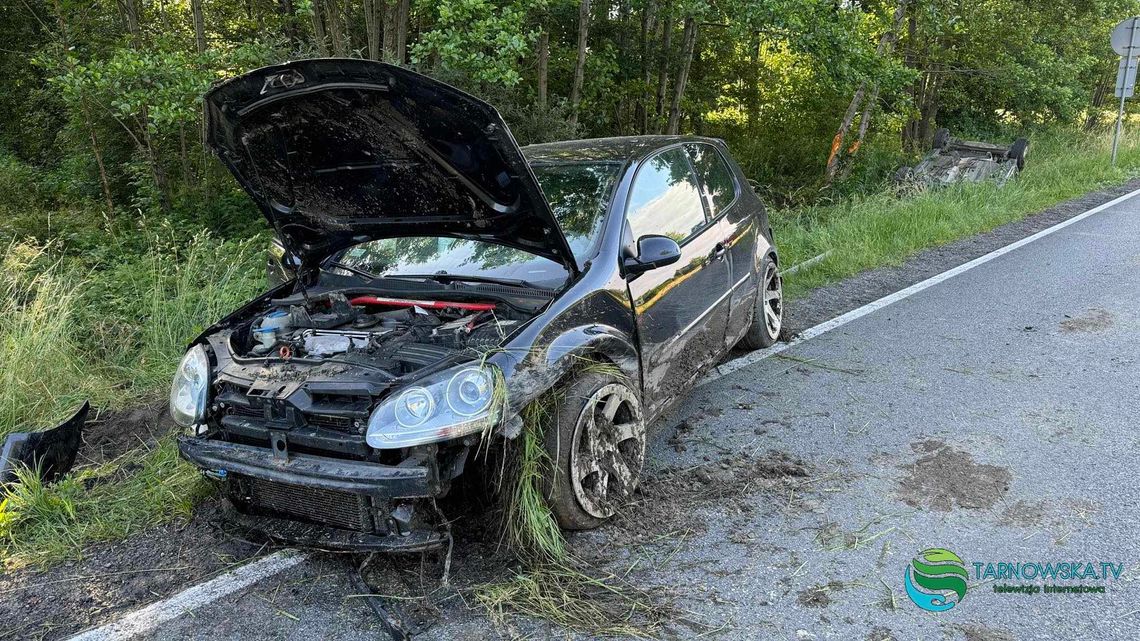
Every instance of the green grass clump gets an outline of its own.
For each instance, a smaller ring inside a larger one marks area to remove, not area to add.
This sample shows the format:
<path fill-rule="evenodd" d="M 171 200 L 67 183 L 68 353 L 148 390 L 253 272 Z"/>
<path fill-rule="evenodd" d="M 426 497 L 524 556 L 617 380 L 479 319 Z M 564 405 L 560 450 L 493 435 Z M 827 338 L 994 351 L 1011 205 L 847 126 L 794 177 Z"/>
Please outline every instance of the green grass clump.
<path fill-rule="evenodd" d="M 504 532 L 508 547 L 520 557 L 535 565 L 547 562 L 563 562 L 566 558 L 565 542 L 560 528 L 546 501 L 543 486 L 552 462 L 544 446 L 544 430 L 555 405 L 554 392 L 523 408 L 523 433 L 513 442 L 504 443 L 510 450 L 500 485 L 505 501 L 505 515 Z"/>
<path fill-rule="evenodd" d="M 476 593 L 476 601 L 488 611 L 493 621 L 501 624 L 513 613 L 545 620 L 564 628 L 598 636 L 652 637 L 667 619 L 668 612 L 649 594 L 614 574 L 599 574 L 595 569 L 588 574 L 578 567 L 582 564 L 549 562 L 518 573 L 508 581 L 481 586 Z"/>
<path fill-rule="evenodd" d="M 44 485 L 35 474 L 24 473 L 18 483 L 7 487 L 0 496 L 0 554 L 6 567 L 11 568 L 32 564 L 40 566 L 64 560 L 81 558 L 85 547 L 95 542 L 116 540 L 171 518 L 188 516 L 193 506 L 210 493 L 211 488 L 196 470 L 179 459 L 174 439 L 167 438 L 155 444 L 135 450 L 112 462 L 82 469 L 52 485 Z"/>
<path fill-rule="evenodd" d="M 919 250 L 940 245 L 1020 219 L 1058 203 L 1108 185 L 1119 184 L 1140 173 L 1140 142 L 1134 138 L 1122 141 L 1117 167 L 1110 166 L 1111 135 L 1055 132 L 1032 138 L 1030 155 L 1024 172 L 1003 186 L 988 182 L 921 191 L 888 189 L 870 196 L 858 196 L 837 204 L 810 206 L 773 212 L 772 221 L 783 265 L 788 266 L 830 251 L 829 256 L 785 279 L 785 289 L 790 298 L 801 296 L 812 289 L 878 266 L 898 264 Z"/>

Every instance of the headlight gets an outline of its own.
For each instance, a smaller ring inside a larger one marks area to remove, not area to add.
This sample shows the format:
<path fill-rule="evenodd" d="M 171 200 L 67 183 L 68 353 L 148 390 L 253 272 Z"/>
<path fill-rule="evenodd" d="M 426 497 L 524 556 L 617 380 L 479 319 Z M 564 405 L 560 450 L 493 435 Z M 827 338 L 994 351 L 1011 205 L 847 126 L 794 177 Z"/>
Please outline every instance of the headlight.
<path fill-rule="evenodd" d="M 468 366 L 452 369 L 427 377 L 416 385 L 386 399 L 373 412 L 369 420 L 366 438 L 368 445 L 377 449 L 395 449 L 446 440 L 482 431 L 494 422 L 505 399 L 501 392 L 497 392 L 502 386 L 497 370 L 489 366 Z"/>
<path fill-rule="evenodd" d="M 204 347 L 197 344 L 187 352 L 181 361 L 175 374 L 170 393 L 170 413 L 175 422 L 184 427 L 188 427 L 202 421 L 204 417 L 209 385 L 209 360 Z"/>

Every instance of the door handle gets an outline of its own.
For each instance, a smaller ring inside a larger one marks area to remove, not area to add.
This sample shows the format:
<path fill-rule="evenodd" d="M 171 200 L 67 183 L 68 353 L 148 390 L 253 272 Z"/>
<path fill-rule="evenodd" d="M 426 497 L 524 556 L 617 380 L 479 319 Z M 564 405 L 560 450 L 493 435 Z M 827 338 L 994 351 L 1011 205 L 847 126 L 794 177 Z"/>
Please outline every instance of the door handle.
<path fill-rule="evenodd" d="M 723 241 L 717 243 L 712 254 L 712 258 L 715 260 L 719 260 L 725 256 L 727 249 L 727 245 Z"/>

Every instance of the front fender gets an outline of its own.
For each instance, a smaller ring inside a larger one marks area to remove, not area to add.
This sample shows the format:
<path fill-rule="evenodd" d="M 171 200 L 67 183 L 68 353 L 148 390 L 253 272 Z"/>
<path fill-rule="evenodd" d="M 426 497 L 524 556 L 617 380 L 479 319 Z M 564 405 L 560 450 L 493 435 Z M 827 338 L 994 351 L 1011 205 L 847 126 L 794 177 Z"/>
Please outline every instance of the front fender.
<path fill-rule="evenodd" d="M 546 345 L 512 349 L 509 347 L 487 359 L 503 371 L 507 389 L 511 415 L 517 413 L 553 386 L 567 374 L 586 363 L 604 360 L 616 366 L 636 390 L 641 391 L 641 378 L 639 354 L 629 337 L 618 328 L 602 324 L 588 324 L 565 329 Z"/>

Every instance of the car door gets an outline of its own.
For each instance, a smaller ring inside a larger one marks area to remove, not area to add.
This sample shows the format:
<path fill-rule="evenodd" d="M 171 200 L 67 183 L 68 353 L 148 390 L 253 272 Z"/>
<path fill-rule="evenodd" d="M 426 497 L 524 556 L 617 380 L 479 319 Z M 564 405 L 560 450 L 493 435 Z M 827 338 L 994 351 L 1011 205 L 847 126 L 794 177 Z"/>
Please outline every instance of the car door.
<path fill-rule="evenodd" d="M 629 282 L 642 356 L 645 404 L 651 416 L 688 388 L 689 383 L 721 353 L 727 328 L 730 273 L 726 247 L 714 224 L 710 223 L 702 195 L 687 154 L 681 147 L 673 147 L 648 158 L 638 170 L 631 187 L 626 209 L 626 247 L 636 248 L 636 238 L 650 234 L 666 235 L 677 241 L 681 248 L 681 257 L 678 263 L 644 273 Z"/>
<path fill-rule="evenodd" d="M 684 145 L 694 167 L 713 226 L 727 247 L 731 278 L 731 293 L 729 297 L 729 315 L 725 340 L 726 348 L 735 345 L 748 329 L 751 308 L 755 300 L 759 281 L 757 257 L 757 242 L 759 237 L 758 220 L 747 208 L 741 197 L 741 187 L 721 152 L 714 145 L 707 143 L 691 143 Z"/>

